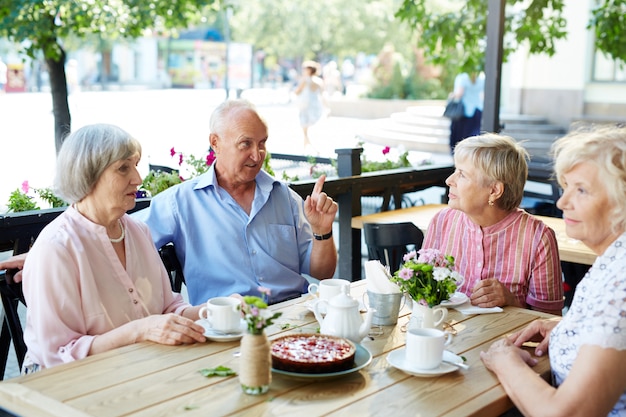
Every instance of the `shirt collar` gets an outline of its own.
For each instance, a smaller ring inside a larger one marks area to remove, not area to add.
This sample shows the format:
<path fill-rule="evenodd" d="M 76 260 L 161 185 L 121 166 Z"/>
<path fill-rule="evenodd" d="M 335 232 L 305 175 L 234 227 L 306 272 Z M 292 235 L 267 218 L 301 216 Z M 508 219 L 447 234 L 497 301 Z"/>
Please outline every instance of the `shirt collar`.
<path fill-rule="evenodd" d="M 206 173 L 201 175 L 202 176 L 197 177 L 197 182 L 194 187 L 194 190 L 199 190 L 211 186 L 216 189 L 217 189 L 219 185 L 217 179 L 215 172 L 215 164 L 213 164 Z M 263 193 L 269 193 L 272 189 L 274 184 L 279 182 L 262 169 L 257 175 L 255 179 L 258 187 L 260 188 Z"/>

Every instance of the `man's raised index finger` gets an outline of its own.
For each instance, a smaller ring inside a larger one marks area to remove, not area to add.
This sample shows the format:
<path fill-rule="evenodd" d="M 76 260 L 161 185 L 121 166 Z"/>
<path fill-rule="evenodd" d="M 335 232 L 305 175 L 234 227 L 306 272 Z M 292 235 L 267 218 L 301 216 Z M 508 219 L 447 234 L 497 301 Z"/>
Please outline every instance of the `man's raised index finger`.
<path fill-rule="evenodd" d="M 316 182 L 313 190 L 313 194 L 318 194 L 322 192 L 323 187 L 325 180 L 325 175 L 321 175 Z"/>

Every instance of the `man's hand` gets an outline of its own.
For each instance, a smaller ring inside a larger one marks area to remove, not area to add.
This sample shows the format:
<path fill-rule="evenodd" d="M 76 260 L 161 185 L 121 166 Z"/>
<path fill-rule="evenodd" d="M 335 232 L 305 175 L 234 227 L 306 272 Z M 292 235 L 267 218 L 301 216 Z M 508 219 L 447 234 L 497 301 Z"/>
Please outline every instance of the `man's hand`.
<path fill-rule="evenodd" d="M 338 205 L 326 193 L 322 191 L 326 176 L 322 175 L 317 181 L 314 187 L 311 195 L 307 197 L 304 203 L 304 210 L 306 217 L 312 228 L 313 233 L 321 235 L 329 233 L 332 229 L 332 225 L 338 210 Z"/>

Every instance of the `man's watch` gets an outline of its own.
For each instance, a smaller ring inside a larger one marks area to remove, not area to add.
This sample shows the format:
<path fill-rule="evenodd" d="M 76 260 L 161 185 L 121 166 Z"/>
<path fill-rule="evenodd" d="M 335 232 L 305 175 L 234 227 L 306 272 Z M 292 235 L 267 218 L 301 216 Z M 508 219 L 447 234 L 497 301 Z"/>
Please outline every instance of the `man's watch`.
<path fill-rule="evenodd" d="M 327 240 L 331 238 L 332 236 L 332 230 L 328 233 L 323 235 L 319 235 L 314 233 L 313 235 L 316 240 Z"/>

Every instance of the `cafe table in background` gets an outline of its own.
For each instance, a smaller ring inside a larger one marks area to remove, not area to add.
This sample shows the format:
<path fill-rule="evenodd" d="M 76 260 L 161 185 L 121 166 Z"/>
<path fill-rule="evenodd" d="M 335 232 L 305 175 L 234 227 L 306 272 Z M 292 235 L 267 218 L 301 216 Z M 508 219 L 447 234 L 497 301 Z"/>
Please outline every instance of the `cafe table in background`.
<path fill-rule="evenodd" d="M 386 211 L 362 216 L 356 216 L 352 218 L 352 228 L 358 229 L 362 229 L 364 223 L 385 223 L 412 222 L 425 233 L 427 231 L 430 221 L 437 212 L 448 206 L 444 204 L 427 204 L 429 205 L 416 206 L 402 209 Z M 565 224 L 562 218 L 543 216 L 535 216 L 555 231 L 561 261 L 592 265 L 595 260 L 597 255 L 583 243 L 575 239 L 569 238 L 565 231 Z"/>
<path fill-rule="evenodd" d="M 274 373 L 269 392 L 264 395 L 252 396 L 242 393 L 237 376 L 221 377 L 206 377 L 200 374 L 200 369 L 224 366 L 237 371 L 246 364 L 239 361 L 239 340 L 177 346 L 167 346 L 146 342 L 124 347 L 32 374 L 0 382 L 0 408 L 11 415 L 44 417 L 115 416 L 348 416 L 482 416 L 498 416 L 513 406 L 495 376 L 484 367 L 479 356 L 480 351 L 485 350 L 496 340 L 521 328 L 537 318 L 554 316 L 519 308 L 505 307 L 502 313 L 466 315 L 451 309 L 447 319 L 454 335 L 448 350 L 464 358 L 470 369 L 421 377 L 408 374 L 392 366 L 387 360 L 389 353 L 404 348 L 405 340 L 404 326 L 408 322 L 410 309 L 403 306 L 397 325 L 382 327 L 382 332 L 373 332 L 358 345 L 366 354 L 365 367 L 324 378 L 308 375 L 297 376 Z M 270 306 L 284 313 L 268 330 L 269 339 L 288 333 L 315 333 L 319 326 L 310 310 L 312 299 L 304 297 Z M 365 280 L 351 283 L 351 295 L 360 300 L 366 289 Z M 534 370 L 544 378 L 549 378 L 549 360 L 543 356 Z"/>

